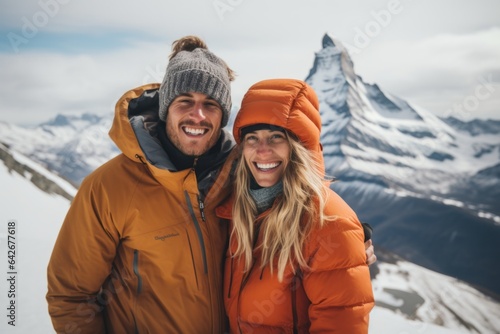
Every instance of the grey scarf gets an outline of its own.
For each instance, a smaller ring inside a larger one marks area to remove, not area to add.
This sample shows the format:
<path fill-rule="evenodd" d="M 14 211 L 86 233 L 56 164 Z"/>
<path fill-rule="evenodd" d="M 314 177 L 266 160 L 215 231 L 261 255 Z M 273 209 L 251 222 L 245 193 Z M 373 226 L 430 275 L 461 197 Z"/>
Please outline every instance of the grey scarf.
<path fill-rule="evenodd" d="M 258 210 L 258 214 L 260 214 L 271 207 L 276 197 L 281 194 L 283 190 L 283 186 L 282 181 L 280 181 L 274 185 L 270 187 L 261 188 L 257 189 L 250 189 L 249 191 L 251 196 L 255 202 Z"/>

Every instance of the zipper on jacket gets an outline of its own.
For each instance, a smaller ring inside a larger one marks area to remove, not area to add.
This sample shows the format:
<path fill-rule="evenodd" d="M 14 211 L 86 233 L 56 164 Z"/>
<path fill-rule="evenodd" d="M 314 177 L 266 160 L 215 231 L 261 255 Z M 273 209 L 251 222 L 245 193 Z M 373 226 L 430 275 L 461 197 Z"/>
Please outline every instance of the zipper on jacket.
<path fill-rule="evenodd" d="M 234 259 L 232 255 L 231 255 L 230 272 L 229 286 L 228 293 L 228 299 L 231 298 L 231 292 L 233 280 L 233 263 Z"/>
<path fill-rule="evenodd" d="M 138 263 L 139 256 L 139 252 L 138 250 L 134 250 L 133 269 L 134 273 L 136 276 L 138 280 L 137 290 L 137 294 L 140 294 L 142 290 L 142 278 L 139 272 Z"/>
<path fill-rule="evenodd" d="M 201 196 L 198 196 L 198 200 L 199 204 L 200 214 L 203 222 L 206 222 L 204 210 L 204 204 L 201 198 L 199 197 Z"/>
<path fill-rule="evenodd" d="M 298 319 L 296 301 L 297 290 L 299 285 L 300 276 L 300 271 L 299 271 L 293 276 L 291 284 L 291 293 L 292 309 L 293 329 L 293 334 L 298 334 Z"/>
<path fill-rule="evenodd" d="M 239 291 L 237 303 L 237 318 L 238 316 L 237 322 L 240 333 L 244 333 L 241 329 L 240 318 L 241 295 L 246 284 L 247 283 L 256 263 L 256 259 L 252 255 L 252 262 L 250 267 L 247 273 L 243 276 Z M 252 248 L 252 251 L 255 250 L 256 244 L 257 244 L 260 232 L 261 224 L 258 224 L 256 229 L 254 232 L 254 236 Z"/>
<path fill-rule="evenodd" d="M 190 213 L 193 222 L 196 230 L 199 242 L 201 247 L 202 255 L 204 270 L 205 274 L 208 274 L 208 268 L 206 252 L 205 244 L 202 233 L 201 228 L 194 212 L 193 206 L 188 193 L 186 190 L 185 193 L 184 191 L 186 201 L 188 205 L 188 209 Z"/>
<path fill-rule="evenodd" d="M 133 271 L 138 280 L 137 287 L 137 295 L 141 294 L 142 288 L 142 278 L 139 271 L 139 263 L 138 265 L 139 257 L 139 252 L 138 250 L 134 250 L 134 254 L 132 268 L 133 266 Z M 134 309 L 132 314 L 134 323 L 134 333 L 137 334 L 139 333 L 136 316 L 136 306 L 138 302 L 137 303 L 137 299 L 135 302 Z"/>

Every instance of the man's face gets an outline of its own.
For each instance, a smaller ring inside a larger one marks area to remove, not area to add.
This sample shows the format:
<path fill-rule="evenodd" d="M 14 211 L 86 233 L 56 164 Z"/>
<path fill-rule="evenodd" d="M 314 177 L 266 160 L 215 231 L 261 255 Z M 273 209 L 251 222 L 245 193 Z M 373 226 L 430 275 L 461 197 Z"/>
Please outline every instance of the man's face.
<path fill-rule="evenodd" d="M 199 156 L 206 152 L 215 145 L 220 135 L 222 116 L 222 109 L 218 102 L 204 94 L 191 92 L 180 95 L 173 100 L 168 109 L 166 121 L 166 129 L 167 135 L 171 142 L 183 153 L 190 156 Z"/>

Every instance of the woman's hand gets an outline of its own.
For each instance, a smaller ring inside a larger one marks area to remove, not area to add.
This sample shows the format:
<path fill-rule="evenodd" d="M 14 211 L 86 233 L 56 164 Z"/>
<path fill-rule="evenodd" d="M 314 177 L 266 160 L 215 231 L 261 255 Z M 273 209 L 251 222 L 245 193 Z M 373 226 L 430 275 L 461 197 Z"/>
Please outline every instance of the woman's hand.
<path fill-rule="evenodd" d="M 365 242 L 365 249 L 367 260 L 366 262 L 369 266 L 377 261 L 377 258 L 374 252 L 374 247 L 371 239 Z"/>

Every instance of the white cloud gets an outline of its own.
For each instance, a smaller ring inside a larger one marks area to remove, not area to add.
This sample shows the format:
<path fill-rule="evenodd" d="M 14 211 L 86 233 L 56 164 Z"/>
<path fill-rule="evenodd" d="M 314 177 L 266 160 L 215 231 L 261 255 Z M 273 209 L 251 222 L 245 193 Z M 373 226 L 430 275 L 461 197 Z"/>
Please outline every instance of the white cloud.
<path fill-rule="evenodd" d="M 359 73 L 368 81 L 377 83 L 387 90 L 395 94 L 409 99 L 413 102 L 438 114 L 445 113 L 456 104 L 460 104 L 469 97 L 477 94 L 484 98 L 480 100 L 477 108 L 469 108 L 476 117 L 500 118 L 500 50 L 500 28 L 492 28 L 487 30 L 466 34 L 442 34 L 418 41 L 398 41 L 382 43 L 354 58 L 356 67 Z"/>
<path fill-rule="evenodd" d="M 0 84 L 0 98 L 2 102 L 0 106 L 1 120 L 27 124 L 45 121 L 59 113 L 73 113 L 92 112 L 100 114 L 113 112 L 115 103 L 124 91 L 154 80 L 151 78 L 150 71 L 156 64 L 152 62 L 155 56 L 145 57 L 145 55 L 163 56 L 163 69 L 166 65 L 167 53 L 162 45 L 148 44 L 137 44 L 133 48 L 94 55 L 66 55 L 43 52 L 30 52 L 13 55 L 0 54 L 0 63 L 10 65 L 0 67 L 0 76 L 3 80 Z M 161 58 L 157 57 L 158 65 Z"/>
<path fill-rule="evenodd" d="M 321 39 L 325 32 L 344 42 L 352 44 L 357 30 L 377 21 L 374 14 L 388 9 L 398 1 L 401 8 L 360 53 L 353 56 L 357 72 L 369 81 L 379 83 L 382 88 L 438 113 L 474 93 L 478 78 L 491 74 L 498 83 L 499 35 L 500 19 L 497 14 L 500 4 L 491 0 L 477 2 L 441 0 L 432 3 L 408 0 L 371 0 L 350 3 L 330 0 L 302 1 L 195 0 L 181 1 L 146 0 L 141 2 L 111 0 L 107 2 L 63 0 L 27 0 L 22 2 L 10 2 L 0 14 L 0 29 L 4 34 L 20 30 L 24 20 L 31 20 L 41 11 L 47 12 L 41 4 L 60 4 L 57 11 L 17 54 L 7 50 L 0 54 L 0 100 L 0 119 L 16 123 L 44 121 L 58 113 L 89 111 L 98 113 L 111 112 L 117 99 L 126 90 L 142 83 L 161 79 L 172 41 L 187 34 L 196 34 L 206 40 L 210 48 L 224 59 L 239 75 L 233 86 L 234 104 L 238 104 L 247 88 L 258 80 L 273 77 L 305 78 L 314 60 L 314 53 L 321 48 Z M 105 36 L 99 43 L 110 41 L 106 48 L 96 42 L 93 48 L 80 47 L 73 54 L 59 49 L 57 43 L 43 47 L 47 33 L 77 33 L 85 38 L 85 43 L 92 43 L 94 37 Z M 499 94 L 497 88 L 489 99 L 480 102 L 476 115 L 494 115 Z M 227 3 L 226 11 L 219 13 L 213 3 Z M 118 33 L 125 43 L 113 41 L 113 33 Z"/>

